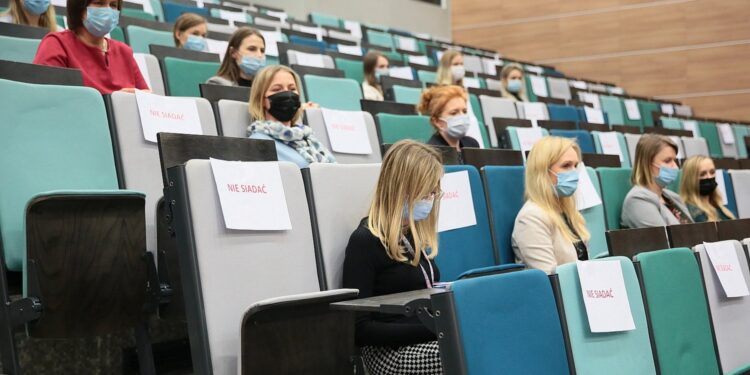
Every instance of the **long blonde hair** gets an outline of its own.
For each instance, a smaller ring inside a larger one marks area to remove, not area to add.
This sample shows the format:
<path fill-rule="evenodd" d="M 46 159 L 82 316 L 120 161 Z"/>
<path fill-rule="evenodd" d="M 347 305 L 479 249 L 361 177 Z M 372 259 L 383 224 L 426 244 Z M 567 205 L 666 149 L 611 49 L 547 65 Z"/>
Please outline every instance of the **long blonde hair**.
<path fill-rule="evenodd" d="M 443 54 L 440 60 L 436 76 L 436 85 L 457 85 L 463 87 L 463 78 L 457 82 L 454 83 L 451 68 L 452 64 L 452 60 L 457 56 L 463 55 L 459 51 L 455 50 L 446 50 Z"/>
<path fill-rule="evenodd" d="M 671 147 L 677 154 L 678 150 L 677 145 L 668 137 L 662 135 L 650 133 L 652 134 L 643 134 L 639 140 L 636 147 L 635 156 L 631 178 L 631 184 L 644 187 L 648 187 L 655 183 L 651 167 L 657 154 L 665 147 Z"/>
<path fill-rule="evenodd" d="M 437 224 L 441 195 L 436 193 L 432 210 L 426 219 L 414 222 L 413 214 L 415 203 L 434 192 L 439 191 L 443 169 L 441 155 L 431 147 L 411 140 L 402 140 L 390 147 L 383 160 L 374 196 L 368 214 L 368 227 L 372 234 L 379 239 L 385 248 L 388 256 L 395 261 L 407 262 L 401 242 L 404 225 L 402 218 L 404 207 L 408 207 L 408 227 L 413 235 L 415 255 L 411 265 L 416 266 L 419 262 L 423 250 L 430 253 L 426 256 L 432 260 L 438 253 Z"/>
<path fill-rule="evenodd" d="M 506 84 L 501 84 L 500 90 L 503 97 L 510 98 L 515 98 L 516 96 L 508 91 L 506 87 L 507 82 L 509 76 L 512 71 L 517 70 L 521 72 L 522 76 L 521 81 L 522 83 L 520 91 L 517 94 L 518 98 L 525 102 L 528 102 L 528 98 L 526 92 L 525 75 L 523 67 L 517 63 L 509 63 L 505 65 L 501 71 L 501 78 Z"/>
<path fill-rule="evenodd" d="M 31 25 L 29 20 L 26 16 L 26 14 L 23 8 L 23 0 L 11 0 L 7 12 L 1 12 L 0 15 L 10 15 L 14 24 L 27 25 L 47 28 L 51 32 L 57 31 L 56 15 L 55 13 L 54 6 L 50 3 L 48 9 L 39 16 L 39 23 L 36 25 Z"/>
<path fill-rule="evenodd" d="M 683 163 L 682 174 L 682 179 L 680 183 L 680 195 L 685 203 L 697 207 L 707 215 L 708 221 L 718 221 L 719 219 L 716 210 L 721 210 L 725 215 L 731 219 L 735 219 L 734 215 L 723 205 L 723 199 L 719 190 L 715 189 L 707 198 L 708 204 L 700 194 L 699 183 L 700 185 L 700 166 L 703 161 L 708 160 L 712 160 L 709 156 L 698 155 L 689 158 Z"/>
<path fill-rule="evenodd" d="M 578 240 L 569 228 L 561 214 L 566 215 L 571 225 L 582 241 L 586 242 L 590 237 L 583 216 L 577 211 L 575 194 L 568 197 L 558 197 L 550 176 L 550 169 L 568 150 L 574 149 L 578 155 L 579 161 L 581 157 L 581 150 L 574 140 L 567 138 L 547 136 L 541 139 L 533 146 L 528 156 L 525 177 L 525 198 L 541 207 L 551 219 L 556 228 L 560 231 L 567 240 L 574 243 Z"/>
<path fill-rule="evenodd" d="M 253 81 L 253 84 L 250 90 L 250 94 L 248 106 L 249 113 L 252 120 L 264 120 L 266 111 L 264 107 L 265 97 L 265 93 L 269 88 L 276 74 L 280 72 L 287 72 L 293 76 L 298 93 L 302 90 L 299 76 L 289 67 L 281 65 L 272 65 L 264 68 L 257 73 Z M 291 124 L 296 124 L 300 118 L 303 112 L 302 107 L 291 120 Z"/>

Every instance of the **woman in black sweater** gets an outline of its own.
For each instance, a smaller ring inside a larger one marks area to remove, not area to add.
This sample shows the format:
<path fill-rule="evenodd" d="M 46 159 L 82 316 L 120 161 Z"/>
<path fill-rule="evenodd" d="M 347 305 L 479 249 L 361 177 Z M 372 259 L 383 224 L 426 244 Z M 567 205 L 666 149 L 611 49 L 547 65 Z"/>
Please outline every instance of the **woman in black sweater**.
<path fill-rule="evenodd" d="M 438 252 L 436 228 L 441 195 L 440 182 L 443 172 L 440 154 L 430 147 L 413 141 L 400 141 L 390 148 L 383 161 L 373 201 L 367 218 L 363 219 L 351 236 L 346 249 L 343 273 L 343 287 L 358 289 L 360 298 L 431 288 L 439 279 L 439 270 L 433 260 Z M 362 314 L 357 317 L 356 338 L 357 345 L 362 347 L 363 358 L 371 374 L 442 374 L 436 336 L 415 318 L 382 314 Z"/>

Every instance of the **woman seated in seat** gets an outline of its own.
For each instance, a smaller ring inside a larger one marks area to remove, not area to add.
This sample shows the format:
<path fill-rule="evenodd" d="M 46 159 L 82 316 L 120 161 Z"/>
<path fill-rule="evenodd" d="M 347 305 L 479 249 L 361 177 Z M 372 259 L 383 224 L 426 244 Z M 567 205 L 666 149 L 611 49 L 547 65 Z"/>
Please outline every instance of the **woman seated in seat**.
<path fill-rule="evenodd" d="M 692 223 L 693 221 L 687 208 L 678 194 L 666 188 L 679 178 L 679 171 L 677 160 L 678 147 L 670 138 L 655 134 L 643 134 L 636 147 L 635 156 L 631 178 L 633 186 L 624 200 L 621 216 L 621 225 L 625 228 L 643 228 Z"/>
<path fill-rule="evenodd" d="M 380 84 L 380 77 L 389 74 L 389 61 L 382 53 L 375 51 L 370 51 L 365 56 L 363 60 L 364 76 L 364 80 L 362 84 L 364 99 L 368 100 L 383 101 L 384 99 L 384 95 L 383 90 Z"/>
<path fill-rule="evenodd" d="M 734 215 L 727 207 L 723 205 L 723 199 L 721 193 L 717 190 L 716 173 L 716 169 L 713 160 L 707 156 L 700 155 L 688 158 L 683 164 L 682 171 L 683 171 L 680 186 L 680 196 L 686 204 L 689 211 L 690 215 L 695 222 L 710 222 L 736 219 Z"/>
<path fill-rule="evenodd" d="M 48 34 L 42 39 L 33 62 L 34 64 L 77 69 L 81 71 L 84 85 L 94 88 L 104 94 L 122 90 L 132 92 L 136 89 L 143 90 L 149 89 L 134 58 L 132 49 L 124 43 L 104 37 L 118 25 L 121 0 L 68 0 L 67 5 L 68 30 Z"/>
<path fill-rule="evenodd" d="M 206 39 L 208 32 L 207 23 L 206 19 L 199 15 L 194 13 L 183 13 L 175 22 L 173 28 L 173 36 L 176 47 L 202 52 L 208 52 L 208 45 Z"/>
<path fill-rule="evenodd" d="M 440 273 L 434 259 L 438 252 L 438 243 L 436 230 L 441 193 L 440 186 L 443 168 L 440 154 L 430 147 L 408 139 L 394 144 L 385 155 L 378 180 L 368 214 L 351 235 L 346 249 L 343 270 L 343 288 L 358 288 L 360 298 L 431 288 L 440 278 Z M 356 320 L 355 343 L 362 348 L 362 355 L 369 374 L 442 374 L 442 368 L 435 334 L 425 327 L 417 318 L 380 314 L 359 314 Z"/>
<path fill-rule="evenodd" d="M 263 68 L 257 75 L 251 88 L 249 102 L 249 111 L 252 122 L 248 129 L 249 138 L 274 140 L 279 160 L 295 162 L 300 168 L 305 168 L 311 163 L 335 163 L 335 158 L 315 136 L 310 126 L 299 123 L 302 113 L 299 94 L 300 80 L 297 74 L 291 69 L 285 66 L 276 65 Z M 306 107 L 315 105 L 307 102 Z"/>
<path fill-rule="evenodd" d="M 258 30 L 247 27 L 241 27 L 234 32 L 230 38 L 226 52 L 221 65 L 216 75 L 208 79 L 205 83 L 229 86 L 239 86 L 250 87 L 254 78 L 258 71 L 266 65 L 265 50 L 265 40 L 262 34 Z"/>
<path fill-rule="evenodd" d="M 528 102 L 528 98 L 526 94 L 526 90 L 524 82 L 524 71 L 521 65 L 516 63 L 511 63 L 505 65 L 501 71 L 501 89 L 502 97 L 519 102 Z"/>
<path fill-rule="evenodd" d="M 464 88 L 464 84 L 463 80 L 466 72 L 465 70 L 463 56 L 459 51 L 453 50 L 449 50 L 444 52 L 440 60 L 436 76 L 436 85 L 456 85 Z"/>
<path fill-rule="evenodd" d="M 0 22 L 11 23 L 22 25 L 26 25 L 46 28 L 51 32 L 57 31 L 58 27 L 56 23 L 56 18 L 54 8 L 50 6 L 50 0 L 11 0 L 8 9 L 4 12 L 0 12 Z"/>
<path fill-rule="evenodd" d="M 420 113 L 429 117 L 432 125 L 437 132 L 426 142 L 431 145 L 449 146 L 459 151 L 464 147 L 479 147 L 478 141 L 472 137 L 466 136 L 470 126 L 470 117 L 468 113 L 466 93 L 463 88 L 453 85 L 448 86 L 435 86 L 423 91 L 417 108 Z"/>
<path fill-rule="evenodd" d="M 590 237 L 583 217 L 577 209 L 575 194 L 578 185 L 579 175 L 578 165 L 581 158 L 580 148 L 573 139 L 558 137 L 544 137 L 533 146 L 528 156 L 525 177 L 525 203 L 517 215 L 512 235 L 512 245 L 517 262 L 525 264 L 530 268 L 540 269 L 549 274 L 553 272 L 558 265 L 588 259 L 587 243 Z"/>

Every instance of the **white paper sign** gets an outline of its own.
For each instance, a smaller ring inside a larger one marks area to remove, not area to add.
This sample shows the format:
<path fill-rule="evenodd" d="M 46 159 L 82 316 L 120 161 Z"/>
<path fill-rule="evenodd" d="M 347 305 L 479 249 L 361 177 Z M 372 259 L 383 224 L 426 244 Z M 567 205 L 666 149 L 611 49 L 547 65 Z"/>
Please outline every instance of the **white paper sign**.
<path fill-rule="evenodd" d="M 322 41 L 323 33 L 323 29 L 319 27 L 314 27 L 302 25 L 293 25 L 293 29 L 302 32 L 315 35 L 315 36 L 318 41 Z"/>
<path fill-rule="evenodd" d="M 670 115 L 674 115 L 674 107 L 672 104 L 664 103 L 660 105 L 661 111 L 663 113 Z"/>
<path fill-rule="evenodd" d="M 361 56 L 363 55 L 361 47 L 354 45 L 356 46 L 352 46 L 340 44 L 338 45 L 337 46 L 338 52 L 357 56 Z"/>
<path fill-rule="evenodd" d="M 718 186 L 717 187 L 719 190 L 722 197 L 722 204 L 724 205 L 728 205 L 728 202 L 726 186 L 724 176 L 724 171 L 720 169 L 717 169 L 715 174 L 715 178 Z"/>
<path fill-rule="evenodd" d="M 424 65 L 429 66 L 430 62 L 427 56 L 421 55 L 423 56 L 414 56 L 410 55 L 409 54 L 408 59 L 410 63 Z"/>
<path fill-rule="evenodd" d="M 416 39 L 406 37 L 396 36 L 396 38 L 398 45 L 400 49 L 414 52 L 418 51 L 417 43 Z"/>
<path fill-rule="evenodd" d="M 731 145 L 735 144 L 735 139 L 733 131 L 730 124 L 726 123 L 718 123 L 717 126 L 722 142 L 727 145 Z"/>
<path fill-rule="evenodd" d="M 542 97 L 547 97 L 549 96 L 545 78 L 540 76 L 533 75 L 529 75 L 527 79 L 530 79 L 531 87 L 535 95 Z"/>
<path fill-rule="evenodd" d="M 620 262 L 616 260 L 602 260 L 598 261 L 577 261 L 577 268 L 581 286 L 581 290 L 588 319 L 590 329 L 592 333 L 625 331 L 634 330 L 635 326 L 626 290 Z"/>
<path fill-rule="evenodd" d="M 361 30 L 361 26 L 359 22 L 345 20 L 344 23 L 344 28 L 348 30 L 351 34 L 351 35 L 361 39 L 362 35 Z"/>
<path fill-rule="evenodd" d="M 731 241 L 723 241 L 719 242 L 709 243 L 703 242 L 712 266 L 728 298 L 747 296 L 750 295 L 747 283 L 742 272 L 735 248 Z"/>
<path fill-rule="evenodd" d="M 210 162 L 221 205 L 222 212 L 226 228 L 238 230 L 287 230 L 292 229 L 278 162 L 250 162 L 228 161 L 210 158 Z"/>
<path fill-rule="evenodd" d="M 389 76 L 397 78 L 407 79 L 409 80 L 413 80 L 414 78 L 412 69 L 409 67 L 403 67 L 391 66 L 389 69 Z"/>
<path fill-rule="evenodd" d="M 525 119 L 532 120 L 547 120 L 546 105 L 541 102 L 523 102 L 524 115 Z"/>
<path fill-rule="evenodd" d="M 441 200 L 440 207 L 440 214 L 438 220 L 438 231 L 440 232 L 477 225 L 476 218 L 469 178 L 468 171 L 461 171 L 457 172 L 444 174 L 441 180 L 441 189 L 444 195 Z"/>
<path fill-rule="evenodd" d="M 600 124 L 605 124 L 603 112 L 601 110 L 593 108 L 588 106 L 584 106 L 584 109 L 587 121 L 591 123 Z"/>
<path fill-rule="evenodd" d="M 624 160 L 623 153 L 620 147 L 620 145 L 617 132 L 603 132 L 599 134 L 599 139 L 603 154 L 612 155 L 617 155 L 622 163 Z"/>
<path fill-rule="evenodd" d="M 586 82 L 584 81 L 576 80 L 572 80 L 568 82 L 570 86 L 581 90 L 586 90 L 588 86 Z"/>
<path fill-rule="evenodd" d="M 372 150 L 363 113 L 360 111 L 342 111 L 323 108 L 321 109 L 332 150 L 339 153 L 371 155 Z"/>
<path fill-rule="evenodd" d="M 308 66 L 312 67 L 325 68 L 325 62 L 323 56 L 324 55 L 306 53 L 297 51 L 293 51 L 296 56 L 296 63 L 299 65 Z"/>
<path fill-rule="evenodd" d="M 488 74 L 494 76 L 498 75 L 497 74 L 497 66 L 500 62 L 496 60 L 488 59 L 484 58 L 482 59 L 484 66 L 484 71 Z"/>
<path fill-rule="evenodd" d="M 228 42 L 219 40 L 210 39 L 206 39 L 207 44 L 209 52 L 217 54 L 220 56 L 220 60 L 223 61 L 224 56 L 228 48 Z"/>
<path fill-rule="evenodd" d="M 583 101 L 587 103 L 591 104 L 592 107 L 596 109 L 600 109 L 600 106 L 599 95 L 593 93 L 585 92 L 579 92 L 579 98 Z"/>
<path fill-rule="evenodd" d="M 516 128 L 516 132 L 521 149 L 521 150 L 524 155 L 526 151 L 530 151 L 534 144 L 538 141 L 543 138 L 544 135 L 541 128 L 535 127 L 533 128 Z"/>
<path fill-rule="evenodd" d="M 577 169 L 579 173 L 579 179 L 576 196 L 577 209 L 580 211 L 603 204 L 602 201 L 596 190 L 583 162 L 580 162 Z"/>
<path fill-rule="evenodd" d="M 700 136 L 697 121 L 693 120 L 682 120 L 683 129 L 691 131 L 693 133 L 693 137 L 698 137 Z"/>
<path fill-rule="evenodd" d="M 262 31 L 261 32 L 265 40 L 266 48 L 265 54 L 272 56 L 278 56 L 278 50 L 277 43 L 284 41 L 281 33 L 277 31 L 276 32 Z"/>
<path fill-rule="evenodd" d="M 163 132 L 202 135 L 202 130 L 196 102 L 191 98 L 186 98 L 163 96 L 139 91 L 135 91 L 136 99 L 145 140 L 151 142 L 156 142 L 158 133 Z"/>
<path fill-rule="evenodd" d="M 678 136 L 669 136 L 669 137 L 678 147 L 677 159 L 684 159 L 685 157 L 683 143 L 680 137 Z"/>
<path fill-rule="evenodd" d="M 243 12 L 235 12 L 221 9 L 219 14 L 222 19 L 229 21 L 232 26 L 236 22 L 247 23 L 248 21 L 246 14 Z"/>
<path fill-rule="evenodd" d="M 640 120 L 641 118 L 640 111 L 639 109 L 637 100 L 633 99 L 625 99 L 624 102 L 626 112 L 628 119 L 633 120 Z"/>
<path fill-rule="evenodd" d="M 145 54 L 141 53 L 134 53 L 133 55 L 135 60 L 144 79 L 147 82 L 149 87 L 152 87 L 152 85 L 149 74 L 146 61 Z"/>
<path fill-rule="evenodd" d="M 464 87 L 469 88 L 481 88 L 480 84 L 479 79 L 471 77 L 464 77 L 463 79 Z"/>

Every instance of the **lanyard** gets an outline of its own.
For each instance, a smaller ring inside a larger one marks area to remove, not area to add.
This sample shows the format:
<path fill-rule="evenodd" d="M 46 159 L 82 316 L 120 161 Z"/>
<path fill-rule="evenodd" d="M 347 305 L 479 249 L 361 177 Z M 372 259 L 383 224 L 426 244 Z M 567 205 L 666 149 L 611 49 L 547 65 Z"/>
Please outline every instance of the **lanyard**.
<path fill-rule="evenodd" d="M 428 289 L 433 287 L 434 281 L 434 274 L 432 265 L 423 249 L 422 254 L 429 266 L 430 272 L 430 277 L 428 277 L 427 273 L 420 261 L 419 266 L 423 274 L 426 286 Z M 402 235 L 401 239 L 408 251 L 415 257 L 415 251 L 406 237 Z"/>

